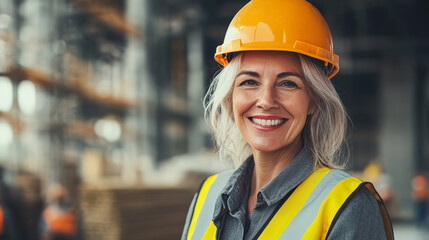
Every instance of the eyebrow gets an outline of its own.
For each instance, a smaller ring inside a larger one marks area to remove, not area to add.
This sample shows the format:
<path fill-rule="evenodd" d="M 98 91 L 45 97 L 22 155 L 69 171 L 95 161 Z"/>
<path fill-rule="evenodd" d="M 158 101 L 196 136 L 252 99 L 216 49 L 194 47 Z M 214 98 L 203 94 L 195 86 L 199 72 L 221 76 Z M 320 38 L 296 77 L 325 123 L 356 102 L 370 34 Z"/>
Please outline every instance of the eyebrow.
<path fill-rule="evenodd" d="M 260 76 L 259 73 L 251 71 L 242 71 L 236 75 L 236 78 L 242 75 L 249 75 L 254 77 L 258 77 Z"/>
<path fill-rule="evenodd" d="M 293 76 L 297 77 L 301 79 L 303 79 L 303 76 L 302 78 L 301 74 L 294 72 L 283 72 L 279 74 L 278 73 L 277 78 L 281 78 L 289 76 Z"/>
<path fill-rule="evenodd" d="M 294 72 L 282 72 L 277 75 L 277 78 L 281 78 L 289 76 L 295 76 L 301 79 L 303 79 L 303 76 L 302 78 L 301 74 Z M 259 73 L 251 71 L 242 71 L 236 75 L 236 78 L 242 75 L 249 75 L 255 77 L 260 77 Z"/>

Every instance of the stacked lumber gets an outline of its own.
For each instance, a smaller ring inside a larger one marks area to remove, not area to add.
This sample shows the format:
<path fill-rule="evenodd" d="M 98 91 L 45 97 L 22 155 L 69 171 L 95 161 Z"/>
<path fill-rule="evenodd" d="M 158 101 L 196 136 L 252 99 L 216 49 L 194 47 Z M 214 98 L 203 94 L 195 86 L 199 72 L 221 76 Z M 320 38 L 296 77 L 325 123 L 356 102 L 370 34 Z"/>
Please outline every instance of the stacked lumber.
<path fill-rule="evenodd" d="M 82 223 L 83 233 L 86 240 L 131 240 L 152 239 L 161 240 L 180 239 L 189 206 L 192 200 L 195 190 L 188 189 L 168 188 L 94 188 L 86 187 L 80 189 L 80 209 L 82 217 Z"/>

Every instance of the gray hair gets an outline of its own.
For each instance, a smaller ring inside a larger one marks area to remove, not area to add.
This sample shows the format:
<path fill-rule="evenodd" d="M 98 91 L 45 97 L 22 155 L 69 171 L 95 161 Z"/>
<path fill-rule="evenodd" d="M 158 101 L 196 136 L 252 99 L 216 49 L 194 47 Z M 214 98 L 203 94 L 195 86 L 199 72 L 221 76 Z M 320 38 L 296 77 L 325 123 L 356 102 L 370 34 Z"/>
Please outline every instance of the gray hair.
<path fill-rule="evenodd" d="M 339 163 L 340 150 L 344 140 L 347 127 L 347 116 L 342 103 L 336 91 L 331 82 L 320 67 L 316 64 L 308 57 L 298 54 L 310 98 L 315 110 L 313 114 L 309 116 L 303 130 L 302 135 L 304 145 L 308 150 L 313 160 L 314 166 L 326 166 L 332 168 L 343 168 L 343 165 Z M 205 116 L 207 121 L 213 132 L 216 146 L 221 160 L 232 160 L 237 168 L 246 158 L 252 154 L 251 149 L 249 145 L 242 136 L 233 119 L 232 106 L 232 96 L 233 84 L 241 64 L 243 53 L 240 53 L 214 78 L 204 99 Z"/>

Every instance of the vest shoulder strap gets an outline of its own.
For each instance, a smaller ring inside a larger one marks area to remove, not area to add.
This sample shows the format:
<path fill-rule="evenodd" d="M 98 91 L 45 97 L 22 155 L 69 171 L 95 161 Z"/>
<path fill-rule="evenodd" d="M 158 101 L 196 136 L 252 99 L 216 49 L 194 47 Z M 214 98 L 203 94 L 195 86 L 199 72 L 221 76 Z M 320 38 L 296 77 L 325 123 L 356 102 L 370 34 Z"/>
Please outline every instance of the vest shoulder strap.
<path fill-rule="evenodd" d="M 206 229 L 210 229 L 215 230 L 215 227 L 211 221 L 213 216 L 214 210 L 215 205 L 217 198 L 227 182 L 231 175 L 232 175 L 233 171 L 231 170 L 215 175 L 211 176 L 204 181 L 198 194 L 195 204 L 194 210 L 188 232 L 187 240 L 195 239 L 202 240 Z"/>

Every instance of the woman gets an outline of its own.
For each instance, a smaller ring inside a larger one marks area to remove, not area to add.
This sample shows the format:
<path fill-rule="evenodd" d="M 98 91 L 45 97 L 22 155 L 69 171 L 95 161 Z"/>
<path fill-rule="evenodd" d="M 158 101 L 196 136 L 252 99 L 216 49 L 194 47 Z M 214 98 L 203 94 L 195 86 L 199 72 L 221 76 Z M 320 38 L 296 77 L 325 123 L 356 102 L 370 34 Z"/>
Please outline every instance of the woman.
<path fill-rule="evenodd" d="M 189 212 L 182 239 L 394 239 L 389 218 L 381 199 L 371 185 L 351 176 L 342 170 L 336 159 L 344 137 L 346 126 L 346 116 L 342 104 L 329 79 L 338 72 L 338 56 L 333 53 L 331 35 L 325 20 L 313 6 L 304 0 L 252 0 L 236 14 L 227 31 L 224 44 L 217 48 L 215 59 L 225 67 L 212 84 L 206 98 L 206 112 L 222 158 L 233 160 L 238 167 L 235 171 L 225 172 L 208 178 L 202 185 L 195 197 Z"/>

